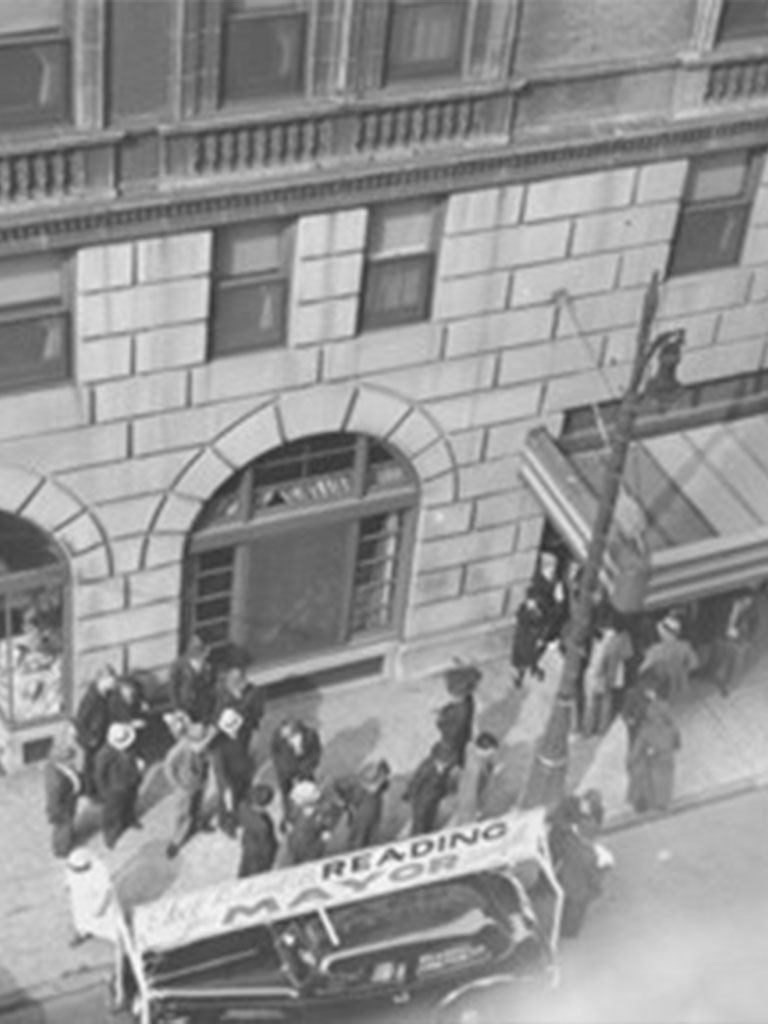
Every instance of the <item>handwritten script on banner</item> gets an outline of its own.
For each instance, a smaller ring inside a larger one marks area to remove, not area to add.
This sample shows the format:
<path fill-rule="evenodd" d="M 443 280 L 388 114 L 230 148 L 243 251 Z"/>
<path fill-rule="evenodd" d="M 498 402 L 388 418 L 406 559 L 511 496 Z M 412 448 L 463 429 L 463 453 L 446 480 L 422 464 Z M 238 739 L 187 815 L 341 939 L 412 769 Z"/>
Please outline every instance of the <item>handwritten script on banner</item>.
<path fill-rule="evenodd" d="M 472 873 L 541 859 L 545 848 L 544 810 L 535 809 L 429 835 L 362 850 L 240 880 L 229 881 L 172 898 L 167 898 L 135 907 L 133 922 L 134 941 L 139 951 L 168 949 L 269 921 L 275 921 L 311 911 Z"/>

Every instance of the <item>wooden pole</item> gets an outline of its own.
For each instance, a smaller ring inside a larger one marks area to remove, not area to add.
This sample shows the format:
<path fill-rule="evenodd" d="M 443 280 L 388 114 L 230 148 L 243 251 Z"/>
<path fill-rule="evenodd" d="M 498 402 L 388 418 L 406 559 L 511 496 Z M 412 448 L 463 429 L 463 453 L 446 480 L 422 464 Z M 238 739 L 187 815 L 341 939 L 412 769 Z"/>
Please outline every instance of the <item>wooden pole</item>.
<path fill-rule="evenodd" d="M 650 341 L 650 334 L 658 303 L 658 274 L 654 273 L 644 297 L 633 362 L 628 386 L 621 401 L 612 434 L 598 507 L 581 579 L 567 634 L 564 663 L 557 694 L 543 734 L 538 743 L 521 802 L 522 806 L 527 808 L 539 805 L 553 806 L 564 794 L 568 767 L 569 739 L 578 681 L 592 624 L 592 616 L 599 587 L 599 579 L 639 407 L 644 373 L 653 350 Z"/>

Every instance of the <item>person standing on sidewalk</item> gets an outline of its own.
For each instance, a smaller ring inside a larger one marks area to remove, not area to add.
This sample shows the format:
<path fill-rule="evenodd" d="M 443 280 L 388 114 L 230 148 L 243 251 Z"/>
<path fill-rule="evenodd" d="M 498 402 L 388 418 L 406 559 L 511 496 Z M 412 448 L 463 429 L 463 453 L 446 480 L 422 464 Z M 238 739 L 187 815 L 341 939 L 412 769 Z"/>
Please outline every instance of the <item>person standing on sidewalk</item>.
<path fill-rule="evenodd" d="M 674 786 L 675 756 L 681 745 L 681 737 L 667 698 L 668 686 L 662 679 L 655 689 L 651 688 L 647 691 L 648 702 L 643 720 L 628 753 L 627 764 L 629 780 L 627 800 L 638 813 L 668 810 L 672 800 Z"/>
<path fill-rule="evenodd" d="M 415 837 L 435 830 L 440 804 L 449 791 L 453 771 L 456 767 L 453 751 L 441 740 L 434 745 L 427 756 L 418 766 L 403 792 L 403 799 L 411 804 L 411 815 L 410 835 Z"/>
<path fill-rule="evenodd" d="M 322 747 L 319 734 L 316 729 L 298 719 L 287 719 L 280 724 L 273 734 L 271 745 L 271 754 L 282 805 L 283 817 L 281 828 L 286 829 L 289 822 L 291 811 L 290 795 L 295 782 L 304 780 L 313 782 L 321 759 Z"/>
<path fill-rule="evenodd" d="M 465 763 L 459 777 L 456 802 L 450 821 L 451 826 L 468 824 L 478 820 L 484 816 L 488 790 L 491 779 L 496 769 L 499 744 L 495 736 L 488 732 L 481 732 L 468 748 Z"/>
<path fill-rule="evenodd" d="M 541 608 L 530 590 L 517 610 L 511 655 L 514 685 L 518 690 L 523 687 L 526 676 L 529 672 L 541 679 L 544 675 L 538 666 L 538 659 L 545 630 L 545 623 Z"/>
<path fill-rule="evenodd" d="M 443 742 L 450 751 L 453 760 L 461 767 L 464 763 L 466 748 L 472 736 L 475 708 L 474 692 L 482 676 L 476 667 L 468 665 L 456 665 L 445 671 L 445 683 L 447 691 L 453 699 L 437 711 L 437 726 Z"/>
<path fill-rule="evenodd" d="M 86 849 L 79 848 L 72 851 L 67 859 L 65 884 L 69 895 L 73 930 L 73 936 L 70 943 L 73 948 L 90 938 L 99 938 L 114 943 L 117 939 L 117 907 L 115 891 L 106 865 Z"/>
<path fill-rule="evenodd" d="M 699 660 L 691 643 L 683 637 L 683 623 L 678 615 L 670 613 L 657 624 L 658 641 L 647 649 L 640 671 L 651 670 L 665 683 L 670 699 L 673 703 L 690 695 L 690 676 L 699 666 Z"/>
<path fill-rule="evenodd" d="M 243 733 L 241 741 L 251 750 L 253 737 L 257 731 L 264 715 L 265 705 L 262 690 L 247 678 L 244 665 L 234 665 L 226 669 L 217 690 L 214 720 L 218 721 L 225 708 L 233 708 L 243 719 Z"/>
<path fill-rule="evenodd" d="M 117 676 L 115 671 L 110 665 L 105 665 L 100 670 L 85 692 L 77 708 L 74 721 L 77 740 L 83 751 L 83 791 L 86 796 L 93 797 L 98 796 L 95 778 L 95 760 L 97 754 L 105 744 L 110 723 L 110 698 L 117 688 Z"/>
<path fill-rule="evenodd" d="M 290 864 L 295 865 L 323 858 L 330 835 L 327 821 L 322 804 L 322 793 L 315 782 L 305 779 L 296 782 L 292 787 L 289 798 L 292 806 L 289 819 L 290 823 L 287 835 L 287 852 Z"/>
<path fill-rule="evenodd" d="M 219 829 L 232 837 L 236 831 L 239 808 L 249 791 L 252 783 L 254 766 L 250 751 L 250 732 L 241 714 L 232 707 L 226 707 L 221 713 L 216 724 L 216 733 L 211 741 L 210 748 L 217 793 Z"/>
<path fill-rule="evenodd" d="M 167 858 L 175 858 L 184 844 L 193 834 L 204 828 L 203 811 L 203 801 L 209 773 L 209 761 L 207 747 L 211 739 L 211 730 L 200 722 L 189 722 L 181 736 L 167 753 L 164 762 L 164 771 L 174 793 L 174 823 L 173 834 L 166 848 Z"/>
<path fill-rule="evenodd" d="M 137 813 L 137 800 L 142 777 L 143 764 L 135 755 L 133 749 L 136 739 L 136 732 L 131 724 L 118 722 L 109 726 L 106 743 L 97 754 L 94 769 L 97 792 L 103 804 L 102 829 L 105 845 L 111 850 L 125 830 L 131 827 L 141 828 Z"/>
<path fill-rule="evenodd" d="M 239 879 L 271 870 L 274 863 L 278 846 L 274 825 L 271 817 L 267 810 L 274 797 L 274 791 L 271 786 L 260 783 L 254 786 L 239 808 L 238 819 L 241 830 L 241 852 L 238 873 Z"/>
<path fill-rule="evenodd" d="M 390 765 L 385 759 L 364 766 L 359 775 L 350 775 L 335 780 L 332 787 L 333 793 L 340 801 L 347 818 L 347 835 L 345 845 L 345 850 L 357 850 L 375 844 L 382 816 L 384 795 L 389 786 L 391 773 Z"/>
<path fill-rule="evenodd" d="M 52 848 L 54 855 L 59 858 L 67 857 L 75 845 L 75 822 L 78 799 L 83 789 L 81 771 L 82 753 L 70 738 L 62 738 L 54 744 L 44 767 L 44 780 L 46 807 L 46 815 L 52 829 Z"/>
<path fill-rule="evenodd" d="M 171 697 L 175 711 L 184 713 L 190 720 L 207 724 L 213 721 L 213 717 L 216 697 L 215 688 L 215 672 L 210 662 L 208 649 L 199 634 L 193 634 L 183 655 L 172 664 L 169 675 Z"/>
<path fill-rule="evenodd" d="M 624 666 L 632 655 L 631 641 L 626 631 L 619 630 L 614 619 L 610 619 L 596 629 L 584 677 L 585 707 L 582 732 L 586 736 L 604 734 L 621 704 L 624 688 Z"/>
<path fill-rule="evenodd" d="M 716 646 L 717 653 L 715 679 L 722 696 L 727 697 L 736 681 L 742 676 L 748 663 L 755 625 L 756 612 L 754 595 L 749 591 L 736 596 L 731 603 L 727 620 L 723 633 Z"/>

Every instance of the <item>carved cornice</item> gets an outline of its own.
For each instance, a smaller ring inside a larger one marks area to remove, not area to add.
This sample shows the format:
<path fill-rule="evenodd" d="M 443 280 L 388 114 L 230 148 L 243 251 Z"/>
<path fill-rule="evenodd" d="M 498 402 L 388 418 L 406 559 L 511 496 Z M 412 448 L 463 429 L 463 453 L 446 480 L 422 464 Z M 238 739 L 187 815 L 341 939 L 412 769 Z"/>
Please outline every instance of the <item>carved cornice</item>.
<path fill-rule="evenodd" d="M 405 195 L 453 192 L 521 182 L 606 168 L 689 156 L 737 146 L 768 146 L 768 116 L 721 118 L 700 120 L 665 127 L 612 133 L 606 137 L 548 145 L 496 144 L 487 139 L 475 141 L 469 153 L 466 146 L 421 153 L 393 153 L 363 165 L 352 157 L 324 169 L 298 169 L 248 182 L 225 180 L 171 190 L 168 182 L 165 193 L 94 201 L 83 196 L 71 198 L 58 207 L 39 208 L 34 204 L 0 217 L 0 247 L 7 253 L 50 247 L 67 247 L 216 226 L 247 218 L 294 216 L 323 210 L 365 205 Z"/>

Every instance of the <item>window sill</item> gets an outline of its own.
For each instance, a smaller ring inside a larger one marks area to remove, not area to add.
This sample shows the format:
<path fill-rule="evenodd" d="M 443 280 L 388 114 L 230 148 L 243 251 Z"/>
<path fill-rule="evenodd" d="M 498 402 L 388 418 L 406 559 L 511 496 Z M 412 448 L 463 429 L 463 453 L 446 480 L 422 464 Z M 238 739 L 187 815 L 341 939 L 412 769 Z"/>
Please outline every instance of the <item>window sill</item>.
<path fill-rule="evenodd" d="M 308 656 L 300 660 L 294 660 L 277 663 L 262 668 L 252 667 L 248 670 L 248 679 L 258 685 L 269 686 L 294 677 L 308 677 L 332 668 L 340 668 L 371 659 L 380 658 L 384 659 L 382 677 L 388 677 L 390 663 L 398 644 L 397 636 L 393 635 L 376 643 L 360 641 L 316 655 Z M 366 681 L 370 681 L 374 676 L 365 676 Z"/>

